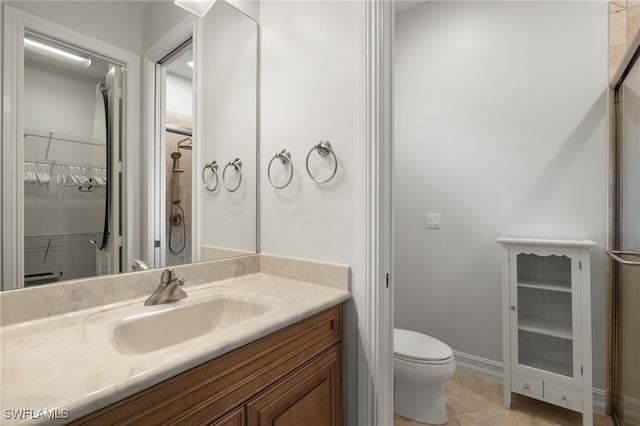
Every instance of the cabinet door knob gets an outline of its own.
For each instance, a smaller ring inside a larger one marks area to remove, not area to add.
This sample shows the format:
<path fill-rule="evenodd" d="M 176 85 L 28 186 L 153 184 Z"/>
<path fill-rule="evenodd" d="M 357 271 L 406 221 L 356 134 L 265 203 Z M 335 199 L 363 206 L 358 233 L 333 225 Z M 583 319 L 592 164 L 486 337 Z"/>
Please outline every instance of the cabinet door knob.
<path fill-rule="evenodd" d="M 567 400 L 567 396 L 566 395 L 562 395 L 561 398 L 563 400 Z"/>
<path fill-rule="evenodd" d="M 510 308 L 512 310 L 516 310 L 516 306 L 515 305 L 511 305 Z"/>
<path fill-rule="evenodd" d="M 529 390 L 530 388 L 529 384 L 528 383 L 524 383 L 523 387 L 525 388 L 523 389 Z"/>

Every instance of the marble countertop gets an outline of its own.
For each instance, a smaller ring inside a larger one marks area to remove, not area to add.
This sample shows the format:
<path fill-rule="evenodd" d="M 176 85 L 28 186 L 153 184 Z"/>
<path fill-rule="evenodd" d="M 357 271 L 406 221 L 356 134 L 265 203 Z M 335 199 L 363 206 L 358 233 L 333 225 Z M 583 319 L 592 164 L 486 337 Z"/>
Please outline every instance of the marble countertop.
<path fill-rule="evenodd" d="M 212 291 L 244 291 L 256 298 L 263 294 L 268 295 L 269 310 L 236 324 L 178 344 L 143 354 L 126 355 L 117 351 L 110 339 L 110 330 L 120 313 L 143 312 L 166 308 L 169 304 L 145 307 L 143 297 L 57 316 L 6 326 L 1 329 L 0 367 L 1 375 L 0 424 L 23 423 L 63 424 L 81 417 L 230 351 L 344 301 L 351 297 L 348 291 L 302 281 L 266 274 L 262 272 L 186 288 L 189 297 L 171 305 L 185 304 L 206 299 Z"/>

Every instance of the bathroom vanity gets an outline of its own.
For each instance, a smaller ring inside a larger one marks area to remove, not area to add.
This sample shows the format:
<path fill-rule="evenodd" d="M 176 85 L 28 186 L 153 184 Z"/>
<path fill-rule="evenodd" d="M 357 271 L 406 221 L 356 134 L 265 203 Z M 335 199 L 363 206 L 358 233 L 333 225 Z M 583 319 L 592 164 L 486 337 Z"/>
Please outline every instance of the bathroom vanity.
<path fill-rule="evenodd" d="M 199 366 L 76 421 L 72 425 L 135 424 L 173 424 L 254 425 L 262 424 L 297 425 L 342 425 L 342 308 L 338 305 Z"/>
<path fill-rule="evenodd" d="M 245 257 L 176 267 L 176 274 L 185 278 L 186 298 L 173 303 L 145 306 L 144 301 L 157 285 L 161 271 L 147 271 L 118 276 L 66 282 L 35 291 L 0 292 L 3 324 L 1 331 L 1 369 L 3 390 L 0 405 L 4 424 L 42 422 L 46 419 L 33 414 L 54 415 L 46 420 L 46 424 L 182 424 L 255 425 L 275 422 L 284 425 L 343 425 L 342 384 L 342 303 L 350 298 L 348 287 L 349 267 L 263 255 Z M 73 300 L 82 290 L 94 294 L 96 300 L 82 299 L 83 309 Z M 122 300 L 107 302 L 116 294 Z"/>

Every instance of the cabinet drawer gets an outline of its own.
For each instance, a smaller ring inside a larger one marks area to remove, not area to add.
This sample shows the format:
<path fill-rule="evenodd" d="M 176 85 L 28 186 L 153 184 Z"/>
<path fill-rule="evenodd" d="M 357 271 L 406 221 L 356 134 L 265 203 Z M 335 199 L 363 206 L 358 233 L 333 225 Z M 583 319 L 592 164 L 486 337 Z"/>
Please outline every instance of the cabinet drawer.
<path fill-rule="evenodd" d="M 543 399 L 543 387 L 544 389 L 543 381 L 540 379 L 534 378 L 516 373 L 512 372 L 511 375 L 511 390 L 517 393 L 539 399 Z"/>
<path fill-rule="evenodd" d="M 575 411 L 582 412 L 582 392 L 578 390 L 561 385 L 549 382 L 545 382 L 544 399 L 550 403 L 570 409 Z"/>

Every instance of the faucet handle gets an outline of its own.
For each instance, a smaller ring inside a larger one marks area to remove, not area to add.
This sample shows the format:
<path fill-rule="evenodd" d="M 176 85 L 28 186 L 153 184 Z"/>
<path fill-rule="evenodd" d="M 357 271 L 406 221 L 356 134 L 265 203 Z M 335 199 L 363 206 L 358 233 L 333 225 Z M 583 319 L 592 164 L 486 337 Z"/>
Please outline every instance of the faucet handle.
<path fill-rule="evenodd" d="M 173 281 L 174 277 L 174 270 L 171 268 L 166 268 L 168 269 L 164 270 L 161 276 L 161 282 L 167 284 L 172 281 Z"/>
<path fill-rule="evenodd" d="M 174 280 L 178 286 L 180 286 L 184 285 L 185 281 L 186 280 L 182 277 L 179 277 Z"/>

